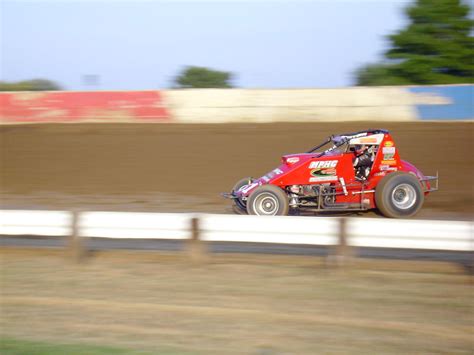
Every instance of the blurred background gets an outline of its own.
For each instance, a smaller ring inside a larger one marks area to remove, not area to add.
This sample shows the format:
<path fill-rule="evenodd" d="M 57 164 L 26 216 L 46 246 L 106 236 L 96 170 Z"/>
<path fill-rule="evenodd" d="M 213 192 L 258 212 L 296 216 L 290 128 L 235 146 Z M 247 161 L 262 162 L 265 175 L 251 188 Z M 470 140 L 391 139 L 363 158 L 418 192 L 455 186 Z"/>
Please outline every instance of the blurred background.
<path fill-rule="evenodd" d="M 473 184 L 474 50 L 472 3 L 460 0 L 228 1 L 1 0 L 0 5 L 0 188 L 2 209 L 28 209 L 232 213 L 231 205 L 218 194 L 230 191 L 235 182 L 246 176 L 259 177 L 279 165 L 281 155 L 306 151 L 331 134 L 375 128 L 389 129 L 403 157 L 429 175 L 440 174 L 440 191 L 430 195 L 416 218 L 438 220 L 472 220 L 474 196 Z M 281 259 L 226 259 L 197 269 L 172 256 L 109 255 L 80 269 L 64 263 L 55 251 L 22 251 L 2 247 L 2 352 L 43 350 L 47 353 L 137 353 L 240 353 L 263 354 L 472 352 L 472 290 L 470 277 L 428 267 L 426 274 L 410 274 L 406 269 L 391 273 L 359 271 L 358 277 L 328 274 L 321 267 L 315 274 L 311 260 L 297 257 Z M 380 216 L 370 212 L 359 218 Z"/>

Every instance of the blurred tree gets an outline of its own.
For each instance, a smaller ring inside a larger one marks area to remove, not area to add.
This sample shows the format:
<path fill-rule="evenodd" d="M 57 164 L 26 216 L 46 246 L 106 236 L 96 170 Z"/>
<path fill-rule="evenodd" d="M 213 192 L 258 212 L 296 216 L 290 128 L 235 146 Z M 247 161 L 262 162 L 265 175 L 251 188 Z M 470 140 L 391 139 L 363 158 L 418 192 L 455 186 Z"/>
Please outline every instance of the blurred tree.
<path fill-rule="evenodd" d="M 17 82 L 8 82 L 0 81 L 0 91 L 55 91 L 63 89 L 59 85 L 52 81 L 45 79 L 34 79 L 32 80 L 23 81 Z"/>
<path fill-rule="evenodd" d="M 214 70 L 208 68 L 202 67 L 191 66 L 185 68 L 181 73 L 175 80 L 175 86 L 179 88 L 231 88 L 230 80 L 232 76 L 231 72 L 226 72 Z"/>
<path fill-rule="evenodd" d="M 470 7 L 459 0 L 417 0 L 405 10 L 410 22 L 407 27 L 396 34 L 389 36 L 391 47 L 385 54 L 388 60 L 383 64 L 370 64 L 358 69 L 356 75 L 358 85 L 398 85 L 421 84 L 443 84 L 466 83 L 472 82 L 474 78 L 474 38 L 472 34 L 474 22 L 469 16 Z"/>

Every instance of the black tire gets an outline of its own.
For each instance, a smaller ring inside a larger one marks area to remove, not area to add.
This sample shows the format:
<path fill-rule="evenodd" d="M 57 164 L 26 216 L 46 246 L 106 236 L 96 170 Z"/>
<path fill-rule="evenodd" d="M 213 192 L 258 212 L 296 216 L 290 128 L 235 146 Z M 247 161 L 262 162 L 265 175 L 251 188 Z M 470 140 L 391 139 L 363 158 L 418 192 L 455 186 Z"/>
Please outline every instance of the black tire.
<path fill-rule="evenodd" d="M 418 179 L 414 176 L 408 173 L 402 172 L 394 172 L 386 176 L 381 180 L 376 188 L 375 197 L 376 206 L 385 217 L 396 218 L 410 217 L 416 214 L 422 207 L 424 200 L 424 196 L 422 188 Z"/>
<path fill-rule="evenodd" d="M 287 194 L 279 187 L 272 185 L 264 185 L 255 189 L 248 198 L 247 205 L 247 210 L 249 214 L 256 215 L 288 215 L 289 211 L 289 203 Z"/>
<path fill-rule="evenodd" d="M 233 200 L 234 204 L 234 211 L 237 213 L 242 214 L 246 214 L 247 212 L 246 202 L 241 199 L 235 199 Z M 234 186 L 232 190 L 233 192 L 238 190 L 242 187 L 252 182 L 254 180 L 252 179 L 248 177 L 249 178 L 244 178 L 238 181 Z"/>

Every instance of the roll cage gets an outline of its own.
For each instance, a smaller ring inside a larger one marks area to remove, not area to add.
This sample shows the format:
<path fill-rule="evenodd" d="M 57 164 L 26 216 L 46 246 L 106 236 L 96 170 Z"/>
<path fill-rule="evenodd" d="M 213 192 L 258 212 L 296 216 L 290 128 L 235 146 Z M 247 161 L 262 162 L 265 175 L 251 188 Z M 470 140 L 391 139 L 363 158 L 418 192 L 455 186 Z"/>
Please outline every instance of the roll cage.
<path fill-rule="evenodd" d="M 333 146 L 319 153 L 316 157 L 321 157 L 337 149 L 347 143 L 354 138 L 358 138 L 368 136 L 375 134 L 385 134 L 390 133 L 386 130 L 379 129 L 369 130 L 356 132 L 352 133 L 348 133 L 337 135 L 332 135 L 327 138 L 324 142 L 316 146 L 306 153 L 313 153 L 332 142 Z"/>

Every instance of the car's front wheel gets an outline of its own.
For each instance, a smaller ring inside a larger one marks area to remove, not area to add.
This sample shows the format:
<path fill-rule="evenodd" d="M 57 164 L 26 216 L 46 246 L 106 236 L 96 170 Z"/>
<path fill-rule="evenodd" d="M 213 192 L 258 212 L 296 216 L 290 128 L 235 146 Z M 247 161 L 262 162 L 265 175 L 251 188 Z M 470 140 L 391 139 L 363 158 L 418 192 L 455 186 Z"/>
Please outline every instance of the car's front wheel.
<path fill-rule="evenodd" d="M 234 211 L 238 213 L 239 214 L 246 214 L 247 210 L 246 201 L 245 201 L 240 198 L 235 198 L 234 201 Z M 252 183 L 253 179 L 249 178 L 243 178 L 236 183 L 231 191 L 235 192 L 239 191 L 242 187 Z"/>
<path fill-rule="evenodd" d="M 279 187 L 272 185 L 263 185 L 253 191 L 247 201 L 247 210 L 249 214 L 256 215 L 265 215 L 269 216 L 276 215 L 288 215 L 289 209 L 289 203 L 287 194 Z"/>

